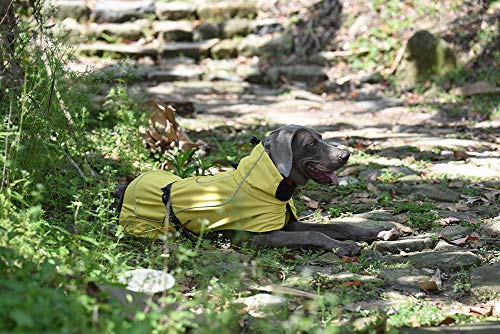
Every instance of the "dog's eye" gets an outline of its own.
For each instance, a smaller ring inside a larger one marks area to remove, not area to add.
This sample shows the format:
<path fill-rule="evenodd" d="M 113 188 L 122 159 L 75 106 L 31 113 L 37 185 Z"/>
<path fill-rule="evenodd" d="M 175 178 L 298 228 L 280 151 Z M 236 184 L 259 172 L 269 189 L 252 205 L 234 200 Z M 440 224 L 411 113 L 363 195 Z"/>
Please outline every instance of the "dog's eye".
<path fill-rule="evenodd" d="M 310 147 L 314 147 L 316 145 L 316 141 L 312 141 L 308 143 L 307 146 Z"/>

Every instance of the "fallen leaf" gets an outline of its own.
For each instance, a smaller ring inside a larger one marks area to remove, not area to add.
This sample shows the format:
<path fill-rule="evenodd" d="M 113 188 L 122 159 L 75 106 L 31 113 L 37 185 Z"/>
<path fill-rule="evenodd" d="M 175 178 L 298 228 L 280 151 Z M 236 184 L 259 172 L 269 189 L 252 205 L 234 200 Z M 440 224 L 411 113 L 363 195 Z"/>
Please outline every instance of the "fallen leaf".
<path fill-rule="evenodd" d="M 469 207 L 462 202 L 457 202 L 459 203 L 456 203 L 445 207 L 451 211 L 455 212 L 460 211 L 468 211 L 469 209 Z"/>
<path fill-rule="evenodd" d="M 475 312 L 478 315 L 484 316 L 488 316 L 492 314 L 492 305 L 485 305 L 481 307 L 479 306 L 471 306 L 470 308 L 470 312 L 474 315 Z"/>
<path fill-rule="evenodd" d="M 377 236 L 377 238 L 385 241 L 394 240 L 398 239 L 400 235 L 400 233 L 399 229 L 395 228 L 392 228 L 392 229 L 384 231 L 379 232 Z"/>
<path fill-rule="evenodd" d="M 431 278 L 427 281 L 421 281 L 417 282 L 418 284 L 424 291 L 429 292 L 434 292 L 434 293 L 438 292 L 442 290 L 442 284 L 441 273 L 439 269 L 436 269 L 436 270 Z"/>
<path fill-rule="evenodd" d="M 465 237 L 453 240 L 450 242 L 458 246 L 463 246 L 467 244 L 468 242 L 475 241 L 479 241 L 479 239 L 478 237 L 469 235 Z"/>
<path fill-rule="evenodd" d="M 459 150 L 454 150 L 453 153 L 454 157 L 458 160 L 464 160 L 470 157 L 470 156 L 467 152 Z"/>
<path fill-rule="evenodd" d="M 359 168 L 356 166 L 350 166 L 346 168 L 341 172 L 337 174 L 339 175 L 337 176 L 341 176 L 341 177 L 350 175 L 354 175 L 358 173 L 359 172 Z"/>
<path fill-rule="evenodd" d="M 311 209 L 318 209 L 319 207 L 319 202 L 316 201 L 304 195 L 303 195 L 299 197 L 306 202 L 307 206 Z"/>
<path fill-rule="evenodd" d="M 440 225 L 441 226 L 447 226 L 451 224 L 451 223 L 458 222 L 461 220 L 454 217 L 444 217 L 446 218 L 441 218 L 438 220 L 437 221 Z"/>
<path fill-rule="evenodd" d="M 362 282 L 358 280 L 354 280 L 356 281 L 352 281 L 344 282 L 344 285 L 348 287 L 361 286 Z"/>
<path fill-rule="evenodd" d="M 342 256 L 342 261 L 346 263 L 355 262 L 356 262 L 360 259 L 359 258 L 358 256 L 351 256 L 353 257 L 346 256 Z"/>

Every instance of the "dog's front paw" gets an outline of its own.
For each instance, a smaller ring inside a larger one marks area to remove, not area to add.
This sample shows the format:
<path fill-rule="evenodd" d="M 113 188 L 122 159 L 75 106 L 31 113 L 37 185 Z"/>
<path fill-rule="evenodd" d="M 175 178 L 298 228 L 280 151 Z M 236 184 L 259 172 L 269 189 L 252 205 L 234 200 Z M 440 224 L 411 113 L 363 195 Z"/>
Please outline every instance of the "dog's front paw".
<path fill-rule="evenodd" d="M 350 241 L 343 241 L 341 247 L 338 248 L 337 253 L 340 256 L 355 256 L 359 255 L 363 247 L 359 246 L 356 242 Z"/>

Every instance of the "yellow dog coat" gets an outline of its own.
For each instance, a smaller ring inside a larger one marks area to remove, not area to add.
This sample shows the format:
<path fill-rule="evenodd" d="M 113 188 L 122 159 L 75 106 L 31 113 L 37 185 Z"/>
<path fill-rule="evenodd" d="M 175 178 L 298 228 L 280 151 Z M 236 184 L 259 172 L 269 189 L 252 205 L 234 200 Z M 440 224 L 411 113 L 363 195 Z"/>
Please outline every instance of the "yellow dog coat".
<path fill-rule="evenodd" d="M 157 237 L 164 233 L 164 223 L 167 213 L 165 205 L 162 201 L 163 188 L 170 184 L 171 215 L 168 229 L 174 229 L 172 218 L 185 229 L 196 234 L 202 231 L 231 230 L 240 230 L 252 232 L 266 232 L 283 228 L 287 224 L 291 214 L 296 217 L 296 211 L 291 198 L 291 191 L 286 190 L 286 181 L 275 166 L 260 142 L 252 151 L 250 155 L 242 159 L 236 170 L 224 172 L 211 176 L 198 176 L 182 179 L 168 172 L 161 170 L 150 171 L 139 176 L 129 184 L 124 195 L 119 221 L 126 231 L 142 236 Z"/>

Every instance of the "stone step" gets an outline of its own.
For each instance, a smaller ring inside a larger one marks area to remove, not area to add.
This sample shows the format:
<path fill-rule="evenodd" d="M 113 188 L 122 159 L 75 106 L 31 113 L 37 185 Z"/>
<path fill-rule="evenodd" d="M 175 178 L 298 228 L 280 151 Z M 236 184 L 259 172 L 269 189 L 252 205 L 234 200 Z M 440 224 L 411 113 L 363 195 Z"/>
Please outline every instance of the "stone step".
<path fill-rule="evenodd" d="M 142 18 L 166 20 L 190 20 L 199 19 L 203 21 L 209 21 L 217 23 L 221 23 L 233 18 L 246 19 L 253 19 L 257 17 L 257 8 L 255 2 L 246 0 L 209 2 L 210 1 L 176 1 L 170 2 L 150 0 L 97 0 L 90 2 L 86 0 L 56 0 L 52 3 L 56 10 L 56 15 L 59 19 L 74 18 L 80 21 L 87 21 L 90 19 L 99 23 L 120 23 Z"/>
<path fill-rule="evenodd" d="M 206 22 L 200 24 L 194 21 L 180 20 L 176 21 L 170 20 L 153 21 L 146 19 L 139 19 L 131 22 L 117 23 L 95 23 L 91 22 L 79 23 L 75 18 L 67 17 L 56 26 L 59 31 L 70 35 L 75 42 L 78 42 L 78 37 L 84 39 L 99 39 L 108 42 L 115 42 L 121 40 L 127 40 L 136 41 L 142 39 L 150 40 L 154 38 L 158 38 L 163 41 L 200 41 L 215 38 L 222 38 L 230 40 L 234 45 L 238 45 L 241 38 L 247 36 L 251 40 L 250 44 L 256 44 L 259 39 L 261 44 L 267 42 L 272 39 L 270 32 L 276 32 L 282 30 L 282 27 L 277 20 L 269 20 L 251 21 L 243 19 L 233 19 L 218 25 Z"/>

